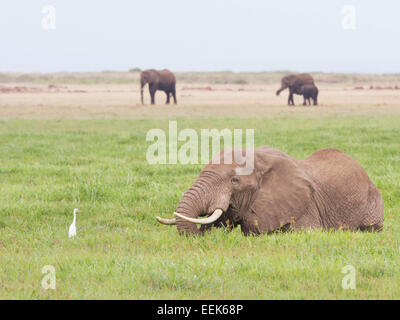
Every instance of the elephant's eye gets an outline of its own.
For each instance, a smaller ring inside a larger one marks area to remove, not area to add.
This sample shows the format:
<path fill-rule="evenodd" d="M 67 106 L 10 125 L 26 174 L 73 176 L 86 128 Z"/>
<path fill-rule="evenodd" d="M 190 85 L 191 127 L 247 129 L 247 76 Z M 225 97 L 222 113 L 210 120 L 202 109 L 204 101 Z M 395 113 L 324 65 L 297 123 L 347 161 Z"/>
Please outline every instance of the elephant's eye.
<path fill-rule="evenodd" d="M 232 177 L 231 181 L 233 185 L 234 183 L 234 185 L 239 183 L 240 181 L 240 179 L 239 178 L 235 176 L 236 177 Z"/>

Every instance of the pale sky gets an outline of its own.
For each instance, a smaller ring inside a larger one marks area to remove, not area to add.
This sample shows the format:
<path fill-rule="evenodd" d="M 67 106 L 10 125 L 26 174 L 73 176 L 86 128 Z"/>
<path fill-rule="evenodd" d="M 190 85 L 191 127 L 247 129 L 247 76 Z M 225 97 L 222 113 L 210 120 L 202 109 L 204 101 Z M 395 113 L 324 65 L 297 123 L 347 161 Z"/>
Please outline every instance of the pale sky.
<path fill-rule="evenodd" d="M 147 68 L 168 68 L 174 71 L 216 71 L 221 70 L 244 71 L 275 71 L 279 70 L 304 71 L 381 73 L 400 73 L 400 1 L 396 0 L 278 0 L 76 0 L 0 0 L 0 71 L 37 72 L 127 70 L 134 67 Z M 41 24 L 46 14 L 41 11 L 46 4 L 55 7 L 55 29 L 45 30 Z M 345 5 L 355 6 L 355 21 L 350 13 L 341 13 Z M 343 29 L 343 23 L 355 27 L 355 29 Z"/>

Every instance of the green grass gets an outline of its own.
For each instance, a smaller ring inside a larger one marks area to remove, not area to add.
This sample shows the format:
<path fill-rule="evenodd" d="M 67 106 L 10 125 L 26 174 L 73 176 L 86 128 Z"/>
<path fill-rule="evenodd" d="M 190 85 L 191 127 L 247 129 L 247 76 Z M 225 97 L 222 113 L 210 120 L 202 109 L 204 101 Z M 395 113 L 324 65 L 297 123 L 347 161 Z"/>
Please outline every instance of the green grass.
<path fill-rule="evenodd" d="M 157 214 L 170 218 L 182 194 L 196 178 L 202 165 L 148 165 L 145 160 L 146 149 L 150 143 L 145 141 L 146 132 L 152 128 L 168 128 L 168 120 L 0 121 L 0 299 L 126 299 L 309 299 L 400 298 L 399 242 L 400 238 L 400 127 L 400 117 L 382 117 L 349 117 L 250 119 L 178 119 L 178 128 L 255 128 L 256 145 L 269 144 L 301 159 L 320 148 L 335 147 L 351 155 L 362 164 L 383 195 L 385 206 L 384 232 L 380 233 L 309 231 L 246 237 L 238 230 L 230 233 L 221 229 L 213 230 L 202 237 L 187 238 L 179 236 L 175 228 L 159 225 L 154 218 Z M 46 265 L 54 265 L 56 272 L 56 290 L 45 290 L 41 287 L 42 269 Z M 349 264 L 356 268 L 356 290 L 342 289 L 342 268 Z M 72 211 L 77 206 L 82 212 L 77 219 L 78 236 L 72 240 L 67 238 L 67 229 L 72 220 Z"/>

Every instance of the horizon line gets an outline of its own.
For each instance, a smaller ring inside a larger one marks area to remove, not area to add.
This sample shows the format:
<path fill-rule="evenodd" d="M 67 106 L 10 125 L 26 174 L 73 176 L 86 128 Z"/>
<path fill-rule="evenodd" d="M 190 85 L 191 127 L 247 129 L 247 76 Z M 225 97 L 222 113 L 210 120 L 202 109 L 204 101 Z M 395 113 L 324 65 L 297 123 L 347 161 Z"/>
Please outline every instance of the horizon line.
<path fill-rule="evenodd" d="M 281 70 L 265 70 L 257 71 L 251 70 L 245 71 L 223 70 L 183 70 L 174 70 L 170 68 L 162 68 L 167 69 L 177 73 L 233 73 L 237 74 L 244 73 L 297 73 L 330 74 L 343 74 L 348 75 L 352 74 L 373 75 L 400 75 L 400 71 L 394 72 L 369 72 L 351 71 L 347 72 L 331 71 L 315 71 Z M 144 70 L 151 69 L 157 69 L 155 68 L 143 68 L 136 67 L 126 70 L 112 70 L 82 71 L 54 71 L 50 72 L 42 71 L 4 71 L 0 70 L 1 74 L 60 74 L 85 73 L 131 73 L 140 72 Z M 137 68 L 139 70 L 130 71 Z"/>

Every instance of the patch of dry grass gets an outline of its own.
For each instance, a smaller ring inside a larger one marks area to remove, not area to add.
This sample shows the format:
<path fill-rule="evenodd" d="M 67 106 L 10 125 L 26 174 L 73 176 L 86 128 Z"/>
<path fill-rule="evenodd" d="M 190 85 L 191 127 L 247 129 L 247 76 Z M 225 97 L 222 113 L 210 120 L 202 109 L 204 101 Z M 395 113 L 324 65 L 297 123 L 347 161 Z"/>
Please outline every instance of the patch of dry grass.
<path fill-rule="evenodd" d="M 47 85 L 34 84 L 30 83 L 24 86 L 35 88 L 36 92 L 14 93 L 0 93 L 0 119 L 12 119 L 16 118 L 33 119 L 77 119 L 100 118 L 148 118 L 181 117 L 269 117 L 297 115 L 304 115 L 314 117 L 332 115 L 369 115 L 400 114 L 400 90 L 354 90 L 354 86 L 333 84 L 328 85 L 324 84 L 319 86 L 320 90 L 319 100 L 320 106 L 316 107 L 302 107 L 302 97 L 295 96 L 296 107 L 290 107 L 286 105 L 288 92 L 284 91 L 280 96 L 276 96 L 275 92 L 279 85 L 227 85 L 177 84 L 178 105 L 165 105 L 165 95 L 162 91 L 157 93 L 155 106 L 147 105 L 141 106 L 139 88 L 137 84 L 125 85 L 106 84 L 90 85 L 64 85 L 57 89 L 49 89 Z M 146 89 L 144 102 L 149 103 L 149 96 Z M 10 88 L 18 86 L 15 82 L 6 86 Z"/>

